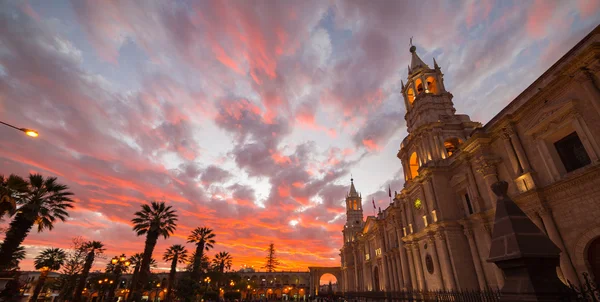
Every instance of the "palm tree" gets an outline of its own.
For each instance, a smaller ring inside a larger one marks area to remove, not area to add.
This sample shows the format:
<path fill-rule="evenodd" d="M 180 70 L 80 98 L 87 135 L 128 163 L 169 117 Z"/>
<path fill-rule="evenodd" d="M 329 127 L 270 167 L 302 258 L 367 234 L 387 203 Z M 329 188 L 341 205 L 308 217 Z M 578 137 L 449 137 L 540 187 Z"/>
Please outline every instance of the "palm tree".
<path fill-rule="evenodd" d="M 6 214 L 13 215 L 16 210 L 16 204 L 15 199 L 19 200 L 28 189 L 28 183 L 21 177 L 13 174 L 8 177 L 4 177 L 3 175 L 0 175 L 0 217 L 2 217 Z"/>
<path fill-rule="evenodd" d="M 137 282 L 139 273 L 143 257 L 143 253 L 137 253 L 135 254 L 129 258 L 129 260 L 134 269 L 133 272 L 131 282 L 129 288 L 130 291 L 134 290 L 133 289 L 133 285 L 138 283 Z M 155 259 L 151 257 L 150 264 L 150 268 L 155 268 L 157 267 L 157 263 Z"/>
<path fill-rule="evenodd" d="M 34 302 L 36 301 L 50 271 L 56 271 L 60 269 L 64 262 L 66 257 L 66 253 L 64 250 L 57 248 L 50 248 L 44 250 L 35 258 L 34 263 L 36 269 L 41 270 L 41 274 L 39 278 L 33 293 L 29 301 Z"/>
<path fill-rule="evenodd" d="M 165 300 L 168 302 L 172 300 L 172 289 L 174 284 L 176 272 L 177 263 L 182 263 L 182 264 L 187 262 L 187 254 L 188 252 L 183 245 L 173 245 L 167 249 L 163 256 L 163 260 L 167 261 L 171 261 L 171 268 L 169 276 L 167 291 L 167 296 Z"/>
<path fill-rule="evenodd" d="M 6 269 L 10 264 L 17 249 L 27 236 L 34 224 L 38 225 L 38 233 L 46 229 L 52 230 L 57 219 L 63 221 L 69 216 L 66 208 L 72 208 L 73 200 L 69 197 L 74 194 L 68 191 L 68 186 L 57 183 L 55 176 L 44 179 L 43 175 L 35 174 L 30 174 L 28 189 L 24 196 L 16 201 L 21 205 L 15 217 L 10 224 L 4 242 L 0 248 L 0 269 Z"/>
<path fill-rule="evenodd" d="M 19 246 L 13 255 L 13 257 L 10 265 L 11 266 L 7 269 L 13 271 L 18 271 L 19 267 L 20 261 L 25 259 L 26 257 L 26 252 L 24 246 Z"/>
<path fill-rule="evenodd" d="M 208 251 L 212 248 L 215 243 L 214 239 L 215 235 L 211 229 L 207 227 L 199 227 L 194 229 L 189 237 L 187 243 L 196 243 L 196 250 L 194 254 L 192 273 L 192 278 L 198 278 L 200 274 L 201 268 L 202 259 L 204 255 L 204 250 Z"/>
<path fill-rule="evenodd" d="M 133 229 L 139 236 L 146 235 L 145 246 L 142 260 L 139 271 L 139 281 L 133 284 L 132 297 L 134 301 L 139 300 L 139 296 L 141 288 L 137 285 L 146 283 L 150 272 L 149 268 L 151 257 L 159 236 L 163 236 L 166 240 L 173 233 L 176 227 L 177 216 L 171 206 L 166 206 L 165 202 L 160 202 L 152 201 L 150 205 L 146 204 L 142 205 L 142 210 L 135 213 L 135 217 L 132 221 L 134 225 Z"/>
<path fill-rule="evenodd" d="M 220 252 L 215 255 L 215 256 L 212 261 L 214 266 L 217 268 L 220 273 L 224 273 L 225 269 L 225 268 L 230 269 L 232 264 L 232 256 L 227 252 Z"/>
<path fill-rule="evenodd" d="M 73 301 L 78 302 L 81 300 L 82 293 L 85 286 L 88 275 L 96 256 L 101 255 L 105 251 L 104 244 L 99 241 L 89 241 L 84 243 L 82 248 L 87 252 L 86 260 L 79 280 L 75 290 Z"/>

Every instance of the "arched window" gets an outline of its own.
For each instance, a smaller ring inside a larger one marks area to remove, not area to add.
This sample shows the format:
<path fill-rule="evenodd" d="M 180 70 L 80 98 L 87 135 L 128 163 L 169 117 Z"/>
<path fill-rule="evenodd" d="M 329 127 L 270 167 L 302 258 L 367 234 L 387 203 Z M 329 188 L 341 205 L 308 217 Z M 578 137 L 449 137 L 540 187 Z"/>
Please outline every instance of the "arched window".
<path fill-rule="evenodd" d="M 419 79 L 415 80 L 415 85 L 417 92 L 418 95 L 424 92 L 424 89 L 423 84 L 421 80 L 422 79 Z"/>
<path fill-rule="evenodd" d="M 437 83 L 434 77 L 432 76 L 431 76 L 426 79 L 427 85 L 427 91 L 425 92 L 430 93 L 437 94 L 438 92 Z"/>
<path fill-rule="evenodd" d="M 462 143 L 462 140 L 458 138 L 454 137 L 455 138 L 449 138 L 444 141 L 444 146 L 448 154 L 448 156 L 450 156 L 457 151 L 459 147 Z"/>
<path fill-rule="evenodd" d="M 414 101 L 415 97 L 414 90 L 411 88 L 410 87 L 407 91 L 407 97 L 410 105 L 411 103 L 411 106 Z"/>
<path fill-rule="evenodd" d="M 416 152 L 414 152 L 410 155 L 409 162 L 409 166 L 410 170 L 411 178 L 414 178 L 418 176 L 419 163 L 418 162 L 418 156 Z"/>
<path fill-rule="evenodd" d="M 353 203 L 353 208 L 354 210 L 358 210 L 357 202 L 356 199 Z"/>

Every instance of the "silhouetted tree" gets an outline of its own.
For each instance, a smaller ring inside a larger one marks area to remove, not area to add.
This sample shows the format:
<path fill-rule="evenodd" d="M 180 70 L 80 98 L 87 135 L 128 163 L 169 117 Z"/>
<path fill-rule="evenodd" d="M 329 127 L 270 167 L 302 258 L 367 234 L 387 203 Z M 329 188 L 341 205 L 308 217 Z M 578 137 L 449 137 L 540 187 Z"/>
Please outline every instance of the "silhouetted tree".
<path fill-rule="evenodd" d="M 57 183 L 55 176 L 46 178 L 38 174 L 30 174 L 28 189 L 16 202 L 21 205 L 18 212 L 10 224 L 4 241 L 0 248 L 0 269 L 7 269 L 10 265 L 13 259 L 13 255 L 17 250 L 29 233 L 34 224 L 38 224 L 38 233 L 46 229 L 52 230 L 57 219 L 63 222 L 69 216 L 66 210 L 73 207 L 73 200 L 69 197 L 74 194 L 68 191 L 68 186 Z"/>
<path fill-rule="evenodd" d="M 141 265 L 139 271 L 139 280 L 133 286 L 131 298 L 134 301 L 139 300 L 141 288 L 138 284 L 144 284 L 148 281 L 148 277 L 150 273 L 150 263 L 153 251 L 160 235 L 166 239 L 175 231 L 177 218 L 176 212 L 171 206 L 167 206 L 164 202 L 160 202 L 152 201 L 151 203 L 142 205 L 142 210 L 135 213 L 135 217 L 132 221 L 134 225 L 133 229 L 139 236 L 146 235 L 145 246 Z"/>
<path fill-rule="evenodd" d="M 268 272 L 274 272 L 276 268 L 280 263 L 276 256 L 276 251 L 272 242 L 267 249 L 268 255 L 266 258 L 266 263 L 264 267 L 267 271 Z"/>
<path fill-rule="evenodd" d="M 208 251 L 212 248 L 215 243 L 214 239 L 215 235 L 211 229 L 206 227 L 199 227 L 194 229 L 191 234 L 188 238 L 188 243 L 193 243 L 196 245 L 196 249 L 193 255 L 194 256 L 192 264 L 193 264 L 192 271 L 192 278 L 199 278 L 201 272 L 202 266 L 202 259 L 204 255 L 204 251 Z"/>

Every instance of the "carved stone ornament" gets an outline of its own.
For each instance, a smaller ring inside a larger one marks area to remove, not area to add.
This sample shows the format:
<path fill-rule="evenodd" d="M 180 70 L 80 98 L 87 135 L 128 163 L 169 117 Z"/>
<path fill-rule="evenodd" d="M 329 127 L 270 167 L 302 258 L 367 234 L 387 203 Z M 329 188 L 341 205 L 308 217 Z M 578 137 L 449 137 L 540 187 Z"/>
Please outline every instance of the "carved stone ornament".
<path fill-rule="evenodd" d="M 496 175 L 497 173 L 496 166 L 497 162 L 493 160 L 486 159 L 485 157 L 481 156 L 475 160 L 475 167 L 476 171 L 484 176 L 491 175 Z"/>
<path fill-rule="evenodd" d="M 515 134 L 514 129 L 510 126 L 508 126 L 502 129 L 502 136 L 503 138 L 509 140 L 511 136 Z"/>

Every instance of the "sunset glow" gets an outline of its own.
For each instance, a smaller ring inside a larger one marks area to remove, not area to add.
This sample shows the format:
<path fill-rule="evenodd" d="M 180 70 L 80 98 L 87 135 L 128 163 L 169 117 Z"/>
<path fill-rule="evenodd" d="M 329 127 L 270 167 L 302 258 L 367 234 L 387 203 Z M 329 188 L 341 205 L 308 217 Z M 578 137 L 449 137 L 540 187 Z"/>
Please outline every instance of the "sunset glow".
<path fill-rule="evenodd" d="M 32 259 L 45 247 L 68 248 L 72 237 L 79 235 L 105 243 L 108 257 L 94 265 L 100 269 L 114 256 L 142 252 L 144 241 L 132 231 L 133 213 L 149 200 L 165 201 L 178 210 L 178 227 L 173 237 L 159 240 L 154 253 L 160 270 L 170 269 L 160 256 L 170 244 L 184 244 L 191 230 L 201 225 L 214 229 L 216 243 L 209 256 L 223 250 L 232 254 L 234 270 L 245 266 L 263 267 L 268 245 L 274 242 L 282 269 L 306 271 L 308 266 L 338 266 L 345 214 L 344 202 L 352 173 L 356 188 L 363 196 L 365 215 L 373 215 L 372 200 L 383 209 L 389 204 L 388 189 L 400 191 L 405 180 L 396 154 L 406 133 L 405 112 L 399 81 L 406 78 L 411 36 L 423 60 L 431 64 L 434 56 L 444 73 L 445 87 L 452 93 L 456 110 L 484 123 L 489 120 L 595 26 L 600 18 L 600 0 L 548 1 L 343 1 L 61 1 L 7 0 L 0 3 L 0 120 L 32 128 L 25 133 L 0 126 L 0 175 L 36 173 L 56 177 L 75 194 L 76 204 L 65 223 L 57 223 L 53 231 L 32 232 L 24 242 L 28 258 L 19 265 L 25 270 L 33 269 Z"/>

